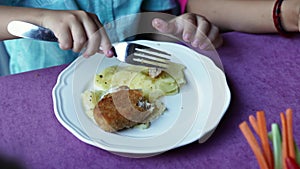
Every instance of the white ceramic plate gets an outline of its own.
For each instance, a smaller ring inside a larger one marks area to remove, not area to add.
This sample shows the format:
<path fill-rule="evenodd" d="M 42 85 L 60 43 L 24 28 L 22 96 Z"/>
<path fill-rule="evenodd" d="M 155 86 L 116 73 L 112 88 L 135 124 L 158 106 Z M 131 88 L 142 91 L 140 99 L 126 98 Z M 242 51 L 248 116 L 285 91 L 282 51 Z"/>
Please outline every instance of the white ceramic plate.
<path fill-rule="evenodd" d="M 61 124 L 79 139 L 86 143 L 93 145 L 116 154 L 131 157 L 145 157 L 155 155 L 180 146 L 186 145 L 199 139 L 203 142 L 209 137 L 216 127 L 224 114 L 230 102 L 230 93 L 224 73 L 207 57 L 179 44 L 164 42 L 142 41 L 135 41 L 138 43 L 156 48 L 172 54 L 172 61 L 186 65 L 185 76 L 188 83 L 180 89 L 180 93 L 173 96 L 164 97 L 162 100 L 168 109 L 163 115 L 153 122 L 149 129 L 130 129 L 115 133 L 108 133 L 99 128 L 84 112 L 81 97 L 82 92 L 91 87 L 92 80 L 95 74 L 109 66 L 114 65 L 120 65 L 124 64 L 113 58 L 107 58 L 100 54 L 96 54 L 88 59 L 80 57 L 67 67 L 59 76 L 56 84 L 53 90 L 53 98 L 55 114 Z"/>

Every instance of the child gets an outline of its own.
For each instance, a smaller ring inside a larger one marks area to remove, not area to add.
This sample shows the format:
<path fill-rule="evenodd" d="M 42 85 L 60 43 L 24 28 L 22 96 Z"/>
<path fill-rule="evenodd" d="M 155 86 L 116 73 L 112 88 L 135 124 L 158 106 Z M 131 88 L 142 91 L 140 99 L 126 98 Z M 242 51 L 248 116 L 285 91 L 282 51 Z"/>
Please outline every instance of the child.
<path fill-rule="evenodd" d="M 273 33 L 278 32 L 281 34 L 286 35 L 290 32 L 299 32 L 300 0 L 234 0 L 188 0 L 187 7 L 186 9 L 191 12 L 196 13 L 200 15 L 204 15 L 206 17 L 223 31 L 229 30 L 245 32 L 252 33 Z"/>
<path fill-rule="evenodd" d="M 5 40 L 18 38 L 9 34 L 6 29 L 8 23 L 12 20 L 22 20 L 51 29 L 59 40 L 59 44 L 55 43 L 50 43 L 25 39 L 21 39 L 5 41 L 5 45 L 10 57 L 10 69 L 11 73 L 17 73 L 62 64 L 69 63 L 77 57 L 79 52 L 86 46 L 86 51 L 82 54 L 87 57 L 99 52 L 99 47 L 107 57 L 112 57 L 110 37 L 107 34 L 107 30 L 102 29 L 102 25 L 108 24 L 114 20 L 126 15 L 135 14 L 144 11 L 161 11 L 163 12 L 170 11 L 177 6 L 175 0 L 166 0 L 162 1 L 152 0 L 110 0 L 75 0 L 61 1 L 51 0 L 43 1 L 35 0 L 25 1 L 27 0 L 11 1 L 7 0 L 6 2 L 1 1 L 0 5 L 7 5 L 5 6 L 0 6 L 0 16 L 1 20 L 0 27 L 0 40 Z M 195 47 L 206 48 L 205 40 L 203 32 L 216 47 L 220 46 L 222 39 L 219 34 L 217 27 L 210 24 L 206 19 L 201 16 L 193 14 L 184 14 L 172 20 L 167 21 L 157 18 L 153 20 L 153 25 L 158 31 L 175 35 L 190 43 Z M 118 32 L 126 31 L 126 27 L 119 31 Z M 98 29 L 100 33 L 95 33 Z M 132 25 L 129 21 L 128 25 Z"/>

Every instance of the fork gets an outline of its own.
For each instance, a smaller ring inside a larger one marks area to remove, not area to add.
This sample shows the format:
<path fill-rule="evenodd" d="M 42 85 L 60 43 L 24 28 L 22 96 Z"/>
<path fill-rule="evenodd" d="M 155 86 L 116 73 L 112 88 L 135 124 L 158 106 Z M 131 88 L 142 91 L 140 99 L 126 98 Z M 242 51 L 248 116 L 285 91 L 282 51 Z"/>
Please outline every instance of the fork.
<path fill-rule="evenodd" d="M 168 65 L 170 61 L 171 54 L 168 53 L 154 48 L 139 44 L 132 42 L 119 42 L 121 43 L 114 44 L 112 49 L 117 59 L 123 62 L 130 64 L 143 66 L 156 68 L 163 69 L 167 69 Z"/>
<path fill-rule="evenodd" d="M 170 60 L 171 55 L 165 52 L 149 47 L 139 44 L 131 42 L 119 42 L 121 43 L 114 44 L 112 49 L 114 53 L 118 60 L 130 64 L 143 66 L 164 69 L 166 69 Z M 26 22 L 20 21 L 11 21 L 8 25 L 7 30 L 13 35 L 21 37 L 45 41 L 59 42 L 52 31 L 46 28 Z"/>

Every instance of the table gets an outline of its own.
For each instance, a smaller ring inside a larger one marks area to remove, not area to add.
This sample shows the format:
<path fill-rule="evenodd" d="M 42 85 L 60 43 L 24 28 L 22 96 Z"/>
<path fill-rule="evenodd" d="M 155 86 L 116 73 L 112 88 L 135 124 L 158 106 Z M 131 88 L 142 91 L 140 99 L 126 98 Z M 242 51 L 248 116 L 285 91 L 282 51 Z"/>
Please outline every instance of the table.
<path fill-rule="evenodd" d="M 296 142 L 300 145 L 300 65 L 300 36 L 296 35 L 289 39 L 274 35 L 257 35 L 234 32 L 224 33 L 224 46 L 218 49 L 224 68 L 232 95 L 231 103 L 220 123 L 211 137 L 204 144 L 195 143 L 169 151 L 157 156 L 140 159 L 134 159 L 118 156 L 81 142 L 61 125 L 55 117 L 53 107 L 51 91 L 56 82 L 57 76 L 67 65 L 58 66 L 9 76 L 0 77 L 0 167 L 7 165 L 22 169 L 66 169 L 127 168 L 133 169 L 138 168 L 170 168 L 174 169 L 193 168 L 217 169 L 252 168 L 259 168 L 253 153 L 238 127 L 241 122 L 248 119 L 249 114 L 254 114 L 259 110 L 264 110 L 267 118 L 268 128 L 272 122 L 280 123 L 279 113 L 285 111 L 289 107 L 293 109 L 295 118 L 294 131 Z"/>

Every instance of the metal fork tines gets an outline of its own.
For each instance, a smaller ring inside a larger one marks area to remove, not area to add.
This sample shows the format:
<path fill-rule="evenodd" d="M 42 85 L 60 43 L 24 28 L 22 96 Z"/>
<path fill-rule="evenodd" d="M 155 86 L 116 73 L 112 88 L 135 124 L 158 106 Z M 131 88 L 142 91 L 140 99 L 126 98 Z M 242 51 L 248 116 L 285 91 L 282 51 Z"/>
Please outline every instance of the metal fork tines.
<path fill-rule="evenodd" d="M 117 58 L 122 61 L 130 64 L 139 65 L 149 67 L 153 67 L 162 69 L 166 69 L 167 68 L 170 61 L 171 54 L 168 53 L 163 51 L 159 50 L 146 46 L 134 43 L 126 42 L 121 42 L 121 43 L 114 45 L 115 51 L 116 55 L 117 53 Z"/>

